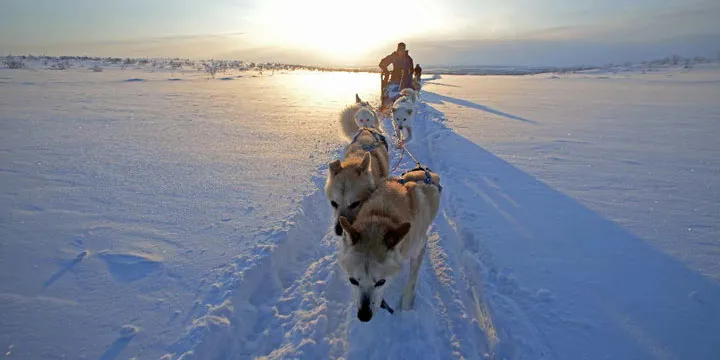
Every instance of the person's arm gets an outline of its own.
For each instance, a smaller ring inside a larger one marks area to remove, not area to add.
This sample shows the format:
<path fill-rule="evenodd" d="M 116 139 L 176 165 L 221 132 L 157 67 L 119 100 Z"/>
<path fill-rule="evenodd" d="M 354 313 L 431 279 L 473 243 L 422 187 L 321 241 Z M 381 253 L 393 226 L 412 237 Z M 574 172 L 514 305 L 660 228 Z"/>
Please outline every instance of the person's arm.
<path fill-rule="evenodd" d="M 384 72 L 388 72 L 387 66 L 388 67 L 392 61 L 392 54 L 390 54 L 382 59 L 379 64 L 379 68 Z"/>

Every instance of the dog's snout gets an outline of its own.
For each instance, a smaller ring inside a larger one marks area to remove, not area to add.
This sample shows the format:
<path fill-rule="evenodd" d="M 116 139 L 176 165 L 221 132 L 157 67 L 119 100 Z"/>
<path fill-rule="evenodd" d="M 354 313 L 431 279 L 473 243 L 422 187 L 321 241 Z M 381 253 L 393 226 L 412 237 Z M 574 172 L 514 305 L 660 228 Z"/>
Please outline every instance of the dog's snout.
<path fill-rule="evenodd" d="M 370 307 L 370 299 L 367 295 L 363 295 L 360 308 L 357 315 L 359 320 L 363 322 L 369 322 L 372 317 L 372 311 Z"/>
<path fill-rule="evenodd" d="M 368 307 L 363 306 L 359 310 L 357 315 L 358 319 L 362 322 L 367 322 L 371 320 L 373 314 L 371 310 L 368 305 Z"/>
<path fill-rule="evenodd" d="M 335 232 L 337 236 L 342 236 L 343 232 L 342 226 L 341 226 L 339 222 L 337 222 L 335 226 Z"/>

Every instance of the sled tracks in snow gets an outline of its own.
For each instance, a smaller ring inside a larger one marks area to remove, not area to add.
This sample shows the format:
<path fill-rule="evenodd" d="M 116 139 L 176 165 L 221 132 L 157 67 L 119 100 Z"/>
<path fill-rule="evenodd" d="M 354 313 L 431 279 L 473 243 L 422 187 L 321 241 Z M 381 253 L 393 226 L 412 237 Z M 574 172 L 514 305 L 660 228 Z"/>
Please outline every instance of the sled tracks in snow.
<path fill-rule="evenodd" d="M 440 212 L 429 232 L 428 251 L 421 270 L 414 311 L 378 312 L 370 323 L 361 323 L 356 319 L 349 283 L 336 258 L 338 238 L 332 230 L 331 213 L 323 191 L 326 167 L 313 179 L 317 190 L 303 200 L 297 214 L 291 218 L 285 229 L 267 231 L 255 247 L 207 276 L 209 287 L 196 303 L 195 319 L 189 322 L 186 335 L 170 347 L 165 359 L 319 359 L 332 358 L 355 359 L 543 359 L 551 357 L 540 335 L 524 317 L 509 293 L 516 291 L 514 283 L 494 268 L 491 256 L 482 245 L 482 219 L 458 199 L 472 195 L 472 179 L 464 179 L 460 169 L 443 169 L 443 156 L 453 156 L 439 152 L 445 133 L 452 130 L 443 125 L 443 114 L 421 102 L 414 127 L 415 140 L 407 146 L 419 159 L 441 175 L 444 188 Z M 386 290 L 386 299 L 395 307 L 407 274 L 405 270 Z M 400 167 L 399 172 L 415 167 L 408 159 Z M 393 134 L 389 119 L 383 121 L 386 133 Z M 391 164 L 399 160 L 400 152 L 391 151 Z"/>

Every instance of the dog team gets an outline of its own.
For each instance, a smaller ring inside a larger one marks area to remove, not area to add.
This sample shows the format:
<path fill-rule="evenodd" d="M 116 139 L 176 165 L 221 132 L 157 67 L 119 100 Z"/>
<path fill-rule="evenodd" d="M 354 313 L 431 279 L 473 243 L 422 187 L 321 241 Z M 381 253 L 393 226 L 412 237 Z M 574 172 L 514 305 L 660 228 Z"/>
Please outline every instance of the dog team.
<path fill-rule="evenodd" d="M 338 257 L 341 266 L 347 274 L 357 311 L 357 318 L 363 322 L 370 321 L 377 308 L 384 308 L 393 313 L 392 309 L 384 300 L 383 293 L 405 263 L 409 263 L 409 274 L 398 305 L 403 310 L 412 310 L 419 270 L 425 253 L 428 230 L 438 211 L 441 189 L 439 176 L 424 168 L 413 169 L 396 178 L 389 177 L 389 151 L 388 142 L 381 128 L 377 113 L 369 103 L 362 101 L 356 94 L 356 102 L 341 112 L 339 121 L 342 134 L 349 143 L 345 148 L 341 159 L 330 162 L 325 192 L 333 211 L 334 233 L 341 237 Z M 401 91 L 400 96 L 392 105 L 392 115 L 399 148 L 412 139 L 412 126 L 418 98 L 414 90 L 407 88 Z"/>

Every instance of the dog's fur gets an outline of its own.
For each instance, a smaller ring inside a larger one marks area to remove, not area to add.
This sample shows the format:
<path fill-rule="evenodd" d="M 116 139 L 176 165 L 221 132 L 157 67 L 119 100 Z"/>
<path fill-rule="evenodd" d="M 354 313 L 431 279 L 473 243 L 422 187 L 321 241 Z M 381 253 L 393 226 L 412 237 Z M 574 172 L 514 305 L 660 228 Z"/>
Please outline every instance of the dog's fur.
<path fill-rule="evenodd" d="M 378 116 L 371 105 L 367 102 L 361 100 L 356 93 L 356 102 L 352 105 L 345 108 L 340 115 L 340 121 L 342 134 L 348 141 L 360 128 L 365 127 L 372 128 L 382 133 Z"/>
<path fill-rule="evenodd" d="M 414 116 L 417 99 L 417 93 L 412 89 L 406 88 L 400 91 L 400 97 L 393 103 L 392 110 L 392 114 L 395 124 L 398 138 L 403 138 L 403 143 L 409 142 L 412 138 L 412 123 Z M 405 138 L 403 130 L 407 130 L 407 135 Z"/>
<path fill-rule="evenodd" d="M 343 131 L 343 136 L 349 139 L 358 134 L 354 143 L 350 143 L 345 149 L 342 161 L 338 160 L 329 163 L 329 171 L 325 186 L 325 193 L 333 209 L 334 215 L 335 231 L 338 236 L 342 235 L 342 228 L 337 221 L 339 216 L 344 216 L 352 221 L 363 202 L 368 199 L 375 188 L 389 175 L 389 159 L 387 150 L 384 144 L 376 142 L 372 132 L 378 130 L 357 127 L 354 116 L 347 116 L 346 109 L 340 116 L 341 127 Z M 367 152 L 362 147 L 376 145 L 371 151 Z"/>
<path fill-rule="evenodd" d="M 400 303 L 401 309 L 408 310 L 412 308 L 419 269 L 424 256 L 427 239 L 426 233 L 439 210 L 440 192 L 437 186 L 423 183 L 425 172 L 419 169 L 403 176 L 408 182 L 403 185 L 392 179 L 387 179 L 381 183 L 357 214 L 355 221 L 351 223 L 346 217 L 340 216 L 339 221 L 344 231 L 339 261 L 341 265 L 348 275 L 351 282 L 358 312 L 357 316 L 362 322 L 370 321 L 373 313 L 383 302 L 383 291 L 392 278 L 401 270 L 403 264 L 409 260 L 410 270 Z M 437 174 L 431 173 L 432 181 L 439 185 L 440 179 Z"/>

